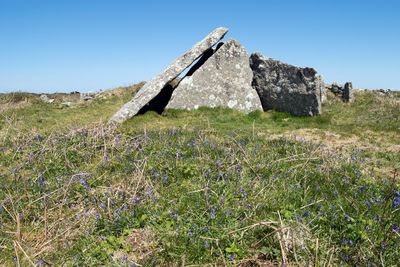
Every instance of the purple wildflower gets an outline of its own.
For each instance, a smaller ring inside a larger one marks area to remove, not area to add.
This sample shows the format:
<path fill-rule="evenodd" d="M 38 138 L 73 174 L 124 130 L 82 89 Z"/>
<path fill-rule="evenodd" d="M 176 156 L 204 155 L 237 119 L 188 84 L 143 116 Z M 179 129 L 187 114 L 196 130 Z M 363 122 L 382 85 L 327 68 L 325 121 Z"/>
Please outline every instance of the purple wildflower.
<path fill-rule="evenodd" d="M 396 209 L 400 207 L 400 191 L 396 191 L 394 195 L 393 204 L 393 208 Z"/>
<path fill-rule="evenodd" d="M 90 188 L 85 178 L 81 178 L 80 181 L 81 185 L 85 188 L 85 190 L 89 191 Z"/>
<path fill-rule="evenodd" d="M 121 261 L 122 263 L 126 263 L 128 258 L 126 255 L 125 255 L 121 257 Z"/>
<path fill-rule="evenodd" d="M 213 207 L 211 210 L 211 219 L 215 219 L 215 210 Z"/>

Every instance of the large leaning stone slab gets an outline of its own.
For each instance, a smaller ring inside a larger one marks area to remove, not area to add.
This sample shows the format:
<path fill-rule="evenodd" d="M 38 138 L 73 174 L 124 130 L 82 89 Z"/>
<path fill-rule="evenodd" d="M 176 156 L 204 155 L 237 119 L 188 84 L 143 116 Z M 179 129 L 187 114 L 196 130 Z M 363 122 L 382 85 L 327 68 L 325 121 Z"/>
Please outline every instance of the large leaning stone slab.
<path fill-rule="evenodd" d="M 312 68 L 301 68 L 283 63 L 266 57 L 259 53 L 253 53 L 250 58 L 250 65 L 253 71 L 254 76 L 252 85 L 257 91 L 261 99 L 262 105 L 264 110 L 275 110 L 289 113 L 300 116 L 311 116 L 321 114 L 321 105 L 324 87 L 322 77 Z"/>
<path fill-rule="evenodd" d="M 177 59 L 161 73 L 145 84 L 132 100 L 125 104 L 118 112 L 114 114 L 110 120 L 110 123 L 120 123 L 132 117 L 138 113 L 140 109 L 144 107 L 147 103 L 157 96 L 166 85 L 178 76 L 207 50 L 221 40 L 229 29 L 220 27 L 216 29 L 207 36 L 201 41 L 196 44 L 188 51 Z"/>
<path fill-rule="evenodd" d="M 166 108 L 185 109 L 189 110 L 196 109 L 202 106 L 213 107 L 226 107 L 239 110 L 247 113 L 257 110 L 262 110 L 261 103 L 256 91 L 251 85 L 253 76 L 249 63 L 248 55 L 244 47 L 239 44 L 236 40 L 229 40 L 228 42 L 218 47 L 216 51 L 196 70 L 188 76 L 183 79 L 175 89 L 169 102 Z"/>

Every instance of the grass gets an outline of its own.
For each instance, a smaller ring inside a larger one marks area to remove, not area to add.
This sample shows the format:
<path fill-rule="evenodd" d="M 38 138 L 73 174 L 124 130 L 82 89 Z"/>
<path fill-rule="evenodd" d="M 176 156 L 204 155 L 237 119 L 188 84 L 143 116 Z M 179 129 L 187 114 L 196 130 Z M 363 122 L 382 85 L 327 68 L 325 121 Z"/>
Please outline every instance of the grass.
<path fill-rule="evenodd" d="M 130 97 L 129 93 L 84 103 L 68 108 L 39 103 L 36 96 L 22 97 L 17 103 L 24 101 L 30 103 L 3 111 L 0 126 L 1 149 L 0 154 L 0 265 L 9 266 L 99 266 L 179 266 L 183 265 L 236 266 L 304 265 L 325 266 L 347 265 L 396 266 L 400 255 L 400 191 L 398 177 L 399 161 L 399 97 L 382 96 L 373 92 L 359 92 L 353 104 L 331 101 L 324 106 L 324 115 L 312 118 L 300 118 L 277 112 L 243 114 L 232 110 L 203 108 L 196 111 L 167 110 L 162 116 L 151 112 L 132 119 L 116 129 L 107 128 L 105 121 Z M 3 103 L 10 103 L 10 95 L 2 95 Z"/>

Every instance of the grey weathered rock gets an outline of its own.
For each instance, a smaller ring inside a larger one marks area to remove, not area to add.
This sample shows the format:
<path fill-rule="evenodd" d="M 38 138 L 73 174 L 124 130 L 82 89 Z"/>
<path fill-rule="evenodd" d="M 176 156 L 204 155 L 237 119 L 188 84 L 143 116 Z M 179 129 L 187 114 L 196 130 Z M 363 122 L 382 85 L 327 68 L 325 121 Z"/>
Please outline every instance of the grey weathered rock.
<path fill-rule="evenodd" d="M 342 98 L 344 102 L 352 102 L 353 100 L 353 89 L 352 84 L 351 82 L 347 82 L 344 86 L 343 89 Z"/>
<path fill-rule="evenodd" d="M 321 75 L 320 74 L 321 86 L 320 88 L 321 92 L 321 104 L 326 102 L 328 98 L 327 97 L 327 93 L 326 89 L 325 84 Z"/>
<path fill-rule="evenodd" d="M 321 100 L 324 87 L 322 78 L 313 68 L 301 68 L 283 63 L 266 57 L 259 53 L 253 53 L 250 58 L 250 65 L 253 71 L 254 76 L 252 85 L 257 91 L 261 99 L 262 105 L 264 110 L 269 110 L 271 109 L 279 111 L 288 112 L 295 115 L 304 116 L 311 116 L 321 114 Z"/>
<path fill-rule="evenodd" d="M 96 93 L 92 92 L 87 92 L 85 93 L 80 93 L 80 100 L 82 101 L 86 101 L 94 99 L 96 95 Z"/>
<path fill-rule="evenodd" d="M 249 63 L 248 55 L 244 47 L 239 44 L 236 40 L 229 40 L 228 42 L 218 47 L 215 52 L 204 56 L 207 57 L 199 67 L 194 67 L 195 71 L 189 71 L 187 76 L 183 79 L 175 89 L 169 102 L 167 108 L 185 109 L 192 110 L 202 106 L 213 107 L 227 107 L 239 110 L 247 113 L 257 110 L 262 110 L 261 103 L 256 91 L 251 85 L 253 76 Z"/>
<path fill-rule="evenodd" d="M 74 104 L 72 102 L 68 101 L 64 102 L 63 101 L 60 105 L 61 108 L 68 107 L 70 107 Z"/>
<path fill-rule="evenodd" d="M 326 85 L 325 90 L 331 93 L 332 98 L 334 98 L 342 100 L 344 102 L 352 102 L 354 101 L 353 92 L 352 82 L 347 82 L 344 86 L 336 83 L 334 83 L 330 85 Z"/>
<path fill-rule="evenodd" d="M 127 103 L 110 119 L 110 123 L 120 123 L 134 116 L 150 101 L 156 97 L 167 84 L 173 80 L 188 67 L 206 51 L 224 37 L 228 30 L 228 29 L 220 27 L 216 29 L 201 41 L 194 45 L 194 47 L 178 58 L 168 67 L 162 72 L 144 85 L 139 92 L 135 95 L 133 99 Z"/>
<path fill-rule="evenodd" d="M 47 95 L 43 94 L 44 95 L 40 95 L 41 102 L 42 101 L 45 103 L 52 103 L 56 100 L 52 99 L 50 99 Z"/>

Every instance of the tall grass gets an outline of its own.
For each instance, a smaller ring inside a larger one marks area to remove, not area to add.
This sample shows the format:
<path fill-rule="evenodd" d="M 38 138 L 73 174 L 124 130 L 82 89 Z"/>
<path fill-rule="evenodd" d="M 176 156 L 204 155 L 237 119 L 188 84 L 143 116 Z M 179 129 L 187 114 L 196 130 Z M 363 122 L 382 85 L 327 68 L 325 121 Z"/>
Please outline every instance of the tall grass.
<path fill-rule="evenodd" d="M 0 242 L 2 251 L 1 264 L 43 264 L 75 266 L 90 266 L 97 265 L 126 266 L 137 264 L 148 266 L 192 264 L 229 265 L 252 264 L 336 265 L 340 264 L 359 265 L 396 265 L 399 257 L 400 194 L 396 176 L 380 179 L 365 171 L 364 161 L 356 150 L 349 159 L 336 154 L 326 155 L 320 153 L 320 146 L 285 139 L 267 140 L 251 135 L 223 134 L 205 129 L 152 131 L 135 131 L 120 133 L 99 126 L 92 128 L 84 128 L 65 134 L 27 136 L 16 139 L 10 138 L 4 143 L 1 151 L 2 173 Z"/>
<path fill-rule="evenodd" d="M 168 110 L 161 115 L 150 112 L 132 119 L 116 129 L 105 127 L 106 120 L 130 97 L 130 93 L 98 99 L 69 108 L 40 103 L 35 96 L 21 95 L 20 100 L 31 104 L 3 111 L 0 120 L 0 266 L 174 266 L 187 265 L 232 266 L 295 265 L 334 266 L 338 265 L 361 266 L 396 266 L 400 255 L 400 193 L 398 174 L 400 152 L 396 150 L 399 136 L 399 121 L 398 96 L 386 98 L 375 93 L 359 92 L 355 103 L 328 102 L 321 117 L 302 118 L 276 112 L 256 112 L 246 115 L 232 110 L 202 108 L 196 111 Z M 360 142 L 370 142 L 371 138 L 381 138 L 388 149 L 365 150 L 361 143 L 351 144 L 348 154 L 315 140 L 291 138 L 284 133 L 306 128 L 318 130 L 322 133 L 331 131 L 343 137 L 357 135 Z M 375 171 L 383 165 L 390 169 L 382 174 Z M 10 103 L 10 97 L 2 95 L 3 103 Z"/>

